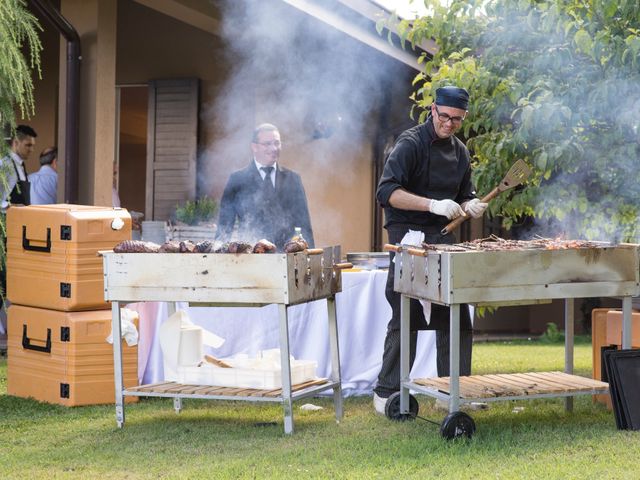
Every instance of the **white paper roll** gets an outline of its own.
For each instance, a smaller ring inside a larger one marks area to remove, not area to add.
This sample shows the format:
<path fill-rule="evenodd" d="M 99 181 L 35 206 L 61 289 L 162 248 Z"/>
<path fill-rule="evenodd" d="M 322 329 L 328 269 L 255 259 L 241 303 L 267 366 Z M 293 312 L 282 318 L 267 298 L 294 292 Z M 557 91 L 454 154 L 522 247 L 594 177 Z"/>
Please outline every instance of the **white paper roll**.
<path fill-rule="evenodd" d="M 203 359 L 203 344 L 219 347 L 225 340 L 193 324 L 184 310 L 178 310 L 163 322 L 159 330 L 159 340 L 163 355 L 164 381 L 180 381 L 178 369 L 179 366 L 195 366 Z"/>
<path fill-rule="evenodd" d="M 180 339 L 178 355 L 178 366 L 195 366 L 202 360 L 204 355 L 203 350 L 203 329 L 197 326 L 191 326 L 187 327 L 183 326 L 180 331 Z"/>

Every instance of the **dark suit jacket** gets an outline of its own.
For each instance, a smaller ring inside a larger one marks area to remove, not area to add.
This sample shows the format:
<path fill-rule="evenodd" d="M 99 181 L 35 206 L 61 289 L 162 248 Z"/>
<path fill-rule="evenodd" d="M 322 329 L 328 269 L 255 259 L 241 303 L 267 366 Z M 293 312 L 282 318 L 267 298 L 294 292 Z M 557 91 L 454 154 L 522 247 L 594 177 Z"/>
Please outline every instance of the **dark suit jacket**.
<path fill-rule="evenodd" d="M 252 242 L 265 238 L 274 243 L 281 250 L 286 242 L 293 236 L 295 227 L 301 227 L 303 235 L 310 247 L 314 246 L 313 237 L 305 192 L 299 175 L 287 168 L 277 167 L 275 192 L 269 193 L 264 187 L 264 183 L 253 161 L 245 168 L 232 173 L 225 187 L 221 201 L 217 232 L 217 238 L 223 241 L 230 241 L 235 225 L 238 221 L 238 230 L 235 239 Z"/>

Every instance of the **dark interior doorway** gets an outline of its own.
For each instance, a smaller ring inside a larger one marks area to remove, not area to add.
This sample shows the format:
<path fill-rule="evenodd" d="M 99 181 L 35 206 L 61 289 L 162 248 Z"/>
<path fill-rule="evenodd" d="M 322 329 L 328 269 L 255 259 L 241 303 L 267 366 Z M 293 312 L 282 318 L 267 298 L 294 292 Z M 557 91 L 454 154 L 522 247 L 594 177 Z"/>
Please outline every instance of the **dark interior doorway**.
<path fill-rule="evenodd" d="M 146 160 L 147 141 L 148 89 L 147 85 L 135 86 L 118 86 L 119 95 L 118 156 L 117 161 L 118 165 L 117 188 L 119 194 L 121 206 L 130 211 L 145 212 Z"/>

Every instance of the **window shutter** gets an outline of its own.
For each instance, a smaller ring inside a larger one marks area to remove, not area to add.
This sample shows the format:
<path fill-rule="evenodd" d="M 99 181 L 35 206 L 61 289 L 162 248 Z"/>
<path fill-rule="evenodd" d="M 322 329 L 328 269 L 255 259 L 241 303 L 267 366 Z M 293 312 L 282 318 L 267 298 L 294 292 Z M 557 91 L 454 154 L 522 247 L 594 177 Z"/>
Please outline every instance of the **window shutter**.
<path fill-rule="evenodd" d="M 154 80 L 149 83 L 148 123 L 146 194 L 146 218 L 156 220 L 168 220 L 179 203 L 196 198 L 196 167 L 198 131 L 199 82 L 196 78 Z"/>

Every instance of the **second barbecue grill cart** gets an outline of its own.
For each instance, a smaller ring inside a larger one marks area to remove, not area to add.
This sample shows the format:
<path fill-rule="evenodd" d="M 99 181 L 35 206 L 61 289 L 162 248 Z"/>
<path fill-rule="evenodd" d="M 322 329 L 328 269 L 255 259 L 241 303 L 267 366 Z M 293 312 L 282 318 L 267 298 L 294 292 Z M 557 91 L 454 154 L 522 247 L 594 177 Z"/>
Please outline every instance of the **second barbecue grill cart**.
<path fill-rule="evenodd" d="M 441 426 L 441 434 L 448 438 L 474 434 L 475 425 L 471 417 L 459 410 L 461 403 L 565 396 L 567 410 L 572 408 L 571 397 L 583 394 L 607 393 L 608 383 L 573 375 L 573 329 L 574 299 L 589 297 L 622 297 L 623 323 L 622 348 L 629 348 L 631 337 L 631 297 L 639 294 L 639 262 L 638 245 L 627 244 L 617 245 L 602 244 L 584 247 L 549 249 L 536 247 L 467 251 L 444 245 L 439 250 L 437 245 L 427 250 L 396 247 L 399 252 L 395 257 L 395 290 L 401 294 L 401 392 L 389 398 L 387 409 L 389 418 L 400 419 L 417 414 L 417 403 L 409 393 L 410 389 L 448 402 L 450 412 Z M 459 376 L 460 304 L 525 304 L 552 299 L 565 299 L 565 372 L 544 372 L 517 374 Z M 425 300 L 450 307 L 450 378 L 409 379 L 409 303 L 411 298 Z"/>

